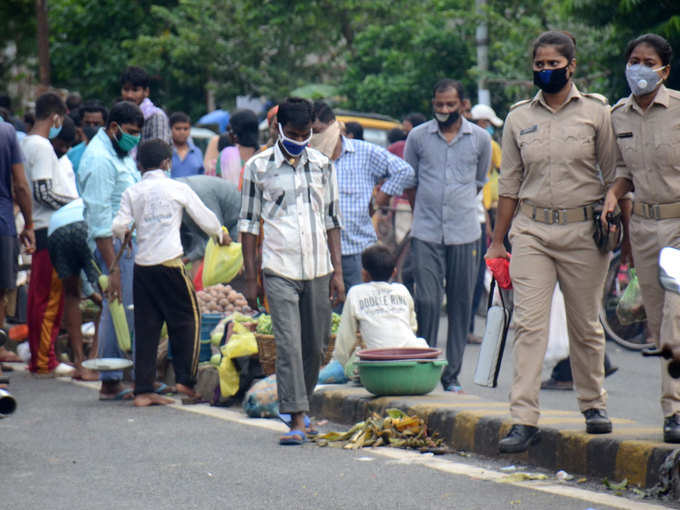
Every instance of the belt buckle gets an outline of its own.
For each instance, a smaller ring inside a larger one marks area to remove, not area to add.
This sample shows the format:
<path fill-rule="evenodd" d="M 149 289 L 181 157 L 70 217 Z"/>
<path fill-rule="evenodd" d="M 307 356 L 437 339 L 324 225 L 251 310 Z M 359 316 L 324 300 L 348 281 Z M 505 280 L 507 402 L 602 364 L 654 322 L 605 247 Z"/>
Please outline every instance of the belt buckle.
<path fill-rule="evenodd" d="M 549 224 L 553 223 L 552 218 L 552 209 L 543 208 L 544 223 Z"/>
<path fill-rule="evenodd" d="M 560 225 L 566 225 L 567 223 L 567 210 L 565 209 L 559 209 L 557 210 L 553 210 L 553 223 L 556 223 Z"/>

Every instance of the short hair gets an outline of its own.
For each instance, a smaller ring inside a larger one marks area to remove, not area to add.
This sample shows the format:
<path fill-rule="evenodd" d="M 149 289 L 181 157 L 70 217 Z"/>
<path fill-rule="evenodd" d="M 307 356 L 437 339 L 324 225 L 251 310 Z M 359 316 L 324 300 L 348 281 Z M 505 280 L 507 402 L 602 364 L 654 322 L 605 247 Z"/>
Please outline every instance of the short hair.
<path fill-rule="evenodd" d="M 149 170 L 158 169 L 164 160 L 172 158 L 172 150 L 169 144 L 160 138 L 155 138 L 144 142 L 139 146 L 138 153 L 138 159 L 143 170 Z"/>
<path fill-rule="evenodd" d="M 437 93 L 444 92 L 451 89 L 456 90 L 460 101 L 462 102 L 465 97 L 464 88 L 461 82 L 456 80 L 446 78 L 441 80 L 436 83 L 433 89 L 433 99 Z"/>
<path fill-rule="evenodd" d="M 356 122 L 349 122 L 345 123 L 345 133 L 351 133 L 354 139 L 360 140 L 364 140 L 364 132 L 363 128 L 360 123 Z"/>
<path fill-rule="evenodd" d="M 283 128 L 289 123 L 298 128 L 308 127 L 313 121 L 314 116 L 313 112 L 312 105 L 308 100 L 296 97 L 292 97 L 287 99 L 279 105 L 279 109 L 277 115 L 277 119 Z"/>
<path fill-rule="evenodd" d="M 120 101 L 111 108 L 106 125 L 108 127 L 111 123 L 115 122 L 120 125 L 125 124 L 134 124 L 141 128 L 144 123 L 144 119 L 141 109 L 135 104 L 128 101 Z"/>
<path fill-rule="evenodd" d="M 105 125 L 107 124 L 108 116 L 108 111 L 104 105 L 100 100 L 92 99 L 87 101 L 79 108 L 79 115 L 81 123 L 84 117 L 85 113 L 97 113 L 97 112 L 101 114 Z"/>
<path fill-rule="evenodd" d="M 76 136 L 76 131 L 74 122 L 69 115 L 65 115 L 63 119 L 62 127 L 59 133 L 56 138 L 68 144 L 73 144 L 75 140 Z"/>
<path fill-rule="evenodd" d="M 4 108 L 10 112 L 11 114 L 12 110 L 11 105 L 11 100 L 8 94 L 0 94 L 0 107 Z"/>
<path fill-rule="evenodd" d="M 427 120 L 424 114 L 417 112 L 412 112 L 405 116 L 404 120 L 409 122 L 412 126 L 413 127 L 415 127 L 423 123 Z"/>
<path fill-rule="evenodd" d="M 140 67 L 134 66 L 128 66 L 122 74 L 120 80 L 121 87 L 129 83 L 134 87 L 138 87 L 147 88 L 150 86 L 150 78 L 148 74 L 145 70 Z"/>
<path fill-rule="evenodd" d="M 390 144 L 392 144 L 398 141 L 405 140 L 407 137 L 406 133 L 402 129 L 398 128 L 392 128 L 387 134 L 387 139 Z"/>
<path fill-rule="evenodd" d="M 63 117 L 66 113 L 66 106 L 60 96 L 52 92 L 48 92 L 43 94 L 37 99 L 35 107 L 35 114 L 36 120 L 43 120 L 47 119 L 51 116 L 56 114 Z"/>
<path fill-rule="evenodd" d="M 648 33 L 631 40 L 628 44 L 625 51 L 625 60 L 628 61 L 635 48 L 641 44 L 646 44 L 654 48 L 664 66 L 670 65 L 673 55 L 673 51 L 671 46 L 665 38 L 656 34 Z"/>
<path fill-rule="evenodd" d="M 388 281 L 391 277 L 394 271 L 395 265 L 395 258 L 390 249 L 381 244 L 373 244 L 365 249 L 361 255 L 362 268 L 367 271 L 373 281 Z"/>
<path fill-rule="evenodd" d="M 232 114 L 229 120 L 229 125 L 237 138 L 236 142 L 240 145 L 253 148 L 258 148 L 259 124 L 257 117 L 253 111 L 246 109 L 239 110 Z"/>
<path fill-rule="evenodd" d="M 576 41 L 573 35 L 565 31 L 545 31 L 533 42 L 532 59 L 535 58 L 538 48 L 544 46 L 552 46 L 563 56 L 570 62 L 575 58 L 576 50 Z"/>
<path fill-rule="evenodd" d="M 79 93 L 75 92 L 68 95 L 66 101 L 66 105 L 69 110 L 76 110 L 82 103 L 82 98 Z"/>
<path fill-rule="evenodd" d="M 0 117 L 6 122 L 11 123 L 11 112 L 5 107 L 1 105 L 0 106 Z"/>
<path fill-rule="evenodd" d="M 221 152 L 224 148 L 235 145 L 234 144 L 230 134 L 226 132 L 219 135 L 218 142 L 218 152 Z"/>
<path fill-rule="evenodd" d="M 322 101 L 318 100 L 313 103 L 314 118 L 326 124 L 328 124 L 334 121 L 336 117 L 331 107 L 326 103 Z"/>
<path fill-rule="evenodd" d="M 182 112 L 175 112 L 170 115 L 169 119 L 169 123 L 171 127 L 175 124 L 178 123 L 189 123 L 190 125 L 190 118 L 186 113 Z"/>

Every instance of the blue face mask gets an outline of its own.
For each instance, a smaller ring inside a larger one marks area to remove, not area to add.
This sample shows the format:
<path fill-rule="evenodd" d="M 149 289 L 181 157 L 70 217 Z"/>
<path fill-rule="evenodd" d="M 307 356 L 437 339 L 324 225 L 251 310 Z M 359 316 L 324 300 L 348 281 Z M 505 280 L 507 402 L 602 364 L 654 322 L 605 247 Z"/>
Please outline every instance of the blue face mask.
<path fill-rule="evenodd" d="M 50 129 L 48 136 L 49 139 L 52 139 L 56 137 L 61 132 L 62 126 L 57 127 L 52 126 Z"/>
<path fill-rule="evenodd" d="M 495 132 L 495 127 L 490 125 L 485 128 L 485 130 L 489 133 L 490 137 L 491 135 L 492 137 Z"/>
<path fill-rule="evenodd" d="M 287 137 L 283 132 L 280 122 L 278 126 L 279 131 L 280 139 L 282 145 L 286 151 L 290 156 L 296 157 L 300 155 L 305 148 L 310 142 L 312 137 L 311 132 L 309 137 L 305 140 L 301 142 L 292 139 Z"/>

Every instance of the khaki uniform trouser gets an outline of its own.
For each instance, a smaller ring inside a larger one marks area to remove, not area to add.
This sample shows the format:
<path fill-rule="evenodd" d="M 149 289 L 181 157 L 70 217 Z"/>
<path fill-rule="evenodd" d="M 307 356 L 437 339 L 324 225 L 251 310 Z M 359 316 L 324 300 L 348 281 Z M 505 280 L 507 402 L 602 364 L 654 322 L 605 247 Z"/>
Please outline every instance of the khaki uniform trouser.
<path fill-rule="evenodd" d="M 680 296 L 666 291 L 660 286 L 659 279 L 658 259 L 660 250 L 667 245 L 680 249 L 680 219 L 652 220 L 633 215 L 631 222 L 631 240 L 633 255 L 644 303 L 649 331 L 659 345 L 664 343 L 673 344 L 680 344 Z M 668 375 L 667 367 L 669 362 L 661 358 L 661 407 L 665 417 L 680 412 L 680 380 L 675 380 Z"/>
<path fill-rule="evenodd" d="M 587 221 L 563 225 L 548 225 L 536 222 L 520 212 L 515 218 L 510 233 L 512 252 L 510 271 L 514 292 L 514 312 L 515 338 L 513 349 L 514 373 L 510 399 L 510 412 L 515 423 L 536 426 L 540 415 L 539 402 L 542 363 L 546 353 L 552 297 L 557 281 L 564 296 L 569 340 L 569 348 L 574 385 L 580 410 L 606 409 L 606 392 L 603 388 L 605 339 L 603 330 L 598 318 L 605 278 L 610 257 L 599 252 L 594 243 L 592 222 Z"/>

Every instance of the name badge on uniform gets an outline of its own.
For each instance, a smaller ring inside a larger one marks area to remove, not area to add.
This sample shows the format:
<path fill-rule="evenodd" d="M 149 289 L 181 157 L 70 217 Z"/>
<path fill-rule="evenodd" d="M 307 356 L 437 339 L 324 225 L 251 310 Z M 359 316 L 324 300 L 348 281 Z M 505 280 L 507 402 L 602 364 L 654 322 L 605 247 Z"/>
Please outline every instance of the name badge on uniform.
<path fill-rule="evenodd" d="M 617 133 L 616 136 L 618 138 L 631 138 L 633 137 L 633 133 L 631 132 L 624 132 L 620 133 Z"/>
<path fill-rule="evenodd" d="M 520 134 L 520 136 L 532 133 L 537 131 L 538 127 L 538 125 L 533 125 L 533 126 L 521 130 L 519 134 Z"/>

